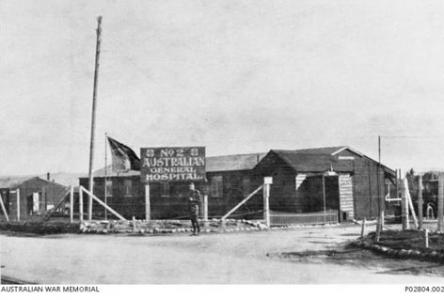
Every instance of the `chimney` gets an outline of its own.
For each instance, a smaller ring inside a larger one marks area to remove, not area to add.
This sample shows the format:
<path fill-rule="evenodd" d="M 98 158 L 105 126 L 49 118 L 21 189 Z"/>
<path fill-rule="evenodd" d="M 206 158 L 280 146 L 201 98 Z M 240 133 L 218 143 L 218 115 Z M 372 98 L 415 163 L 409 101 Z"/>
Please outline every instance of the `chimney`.
<path fill-rule="evenodd" d="M 47 181 L 50 181 L 51 177 L 50 179 L 50 172 L 47 172 L 46 176 L 47 178 L 46 177 Z"/>

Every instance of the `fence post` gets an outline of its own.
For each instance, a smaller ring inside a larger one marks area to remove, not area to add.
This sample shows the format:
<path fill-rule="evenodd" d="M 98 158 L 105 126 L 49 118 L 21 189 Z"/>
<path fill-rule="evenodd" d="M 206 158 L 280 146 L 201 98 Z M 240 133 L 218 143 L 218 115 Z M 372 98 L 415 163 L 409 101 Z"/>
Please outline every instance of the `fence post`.
<path fill-rule="evenodd" d="M 203 221 L 206 222 L 208 221 L 208 196 L 205 192 L 203 199 Z"/>
<path fill-rule="evenodd" d="M 401 207 L 402 217 L 402 230 L 406 230 L 409 229 L 409 219 L 408 202 L 406 190 L 408 188 L 406 184 L 407 179 L 405 177 L 403 180 L 403 184 L 401 185 L 402 193 Z"/>
<path fill-rule="evenodd" d="M 365 232 L 366 220 L 365 216 L 362 221 L 361 234 L 361 238 L 364 238 Z"/>
<path fill-rule="evenodd" d="M 83 222 L 83 190 L 82 186 L 79 186 L 79 221 L 82 222 Z"/>
<path fill-rule="evenodd" d="M 427 229 L 426 228 L 424 232 L 425 238 L 425 248 L 429 248 L 429 230 Z"/>
<path fill-rule="evenodd" d="M 70 205 L 69 209 L 70 217 L 70 223 L 73 223 L 74 221 L 74 190 L 73 186 L 70 186 Z"/>
<path fill-rule="evenodd" d="M 136 232 L 136 219 L 134 215 L 132 218 L 132 220 L 133 232 Z"/>
<path fill-rule="evenodd" d="M 326 202 L 326 192 L 325 181 L 325 177 L 326 176 L 322 175 L 322 191 L 323 209 L 323 222 L 326 223 L 326 207 L 327 209 Z"/>
<path fill-rule="evenodd" d="M 272 177 L 264 177 L 263 197 L 264 205 L 264 218 L 265 224 L 267 228 L 270 228 L 270 219 L 269 200 L 270 190 L 270 186 L 272 183 Z"/>
<path fill-rule="evenodd" d="M 21 216 L 20 212 L 21 214 L 20 209 L 20 190 L 18 189 L 16 190 L 16 194 L 17 200 L 16 198 L 17 204 L 16 202 L 17 208 L 17 221 L 20 221 L 20 214 Z"/>
<path fill-rule="evenodd" d="M 0 196 L 0 205 L 3 213 L 7 222 L 9 222 L 9 217 L 4 204 L 3 199 L 1 193 Z"/>
<path fill-rule="evenodd" d="M 437 231 L 441 233 L 442 231 L 443 233 L 443 212 L 444 192 L 444 177 L 443 173 L 440 173 L 438 179 L 438 210 L 437 214 L 438 218 L 438 226 Z"/>
<path fill-rule="evenodd" d="M 91 195 L 87 195 L 89 196 L 88 199 L 88 221 L 92 221 L 93 217 L 93 200 Z M 90 188 L 89 190 L 91 194 L 93 194 L 93 190 L 91 189 L 91 185 L 89 188 Z"/>
<path fill-rule="evenodd" d="M 419 175 L 418 180 L 418 228 L 420 231 L 423 227 L 423 196 L 422 192 L 423 188 L 422 181 L 422 175 Z"/>
<path fill-rule="evenodd" d="M 148 184 L 145 184 L 145 219 L 146 221 L 150 221 L 151 219 L 151 215 L 150 198 L 150 184 L 146 183 Z"/>

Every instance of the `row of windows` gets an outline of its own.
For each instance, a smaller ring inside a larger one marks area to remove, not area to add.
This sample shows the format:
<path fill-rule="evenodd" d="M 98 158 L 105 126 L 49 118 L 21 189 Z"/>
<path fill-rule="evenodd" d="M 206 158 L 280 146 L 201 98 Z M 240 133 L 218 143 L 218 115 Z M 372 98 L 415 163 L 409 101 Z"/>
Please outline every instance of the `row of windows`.
<path fill-rule="evenodd" d="M 211 197 L 215 198 L 219 198 L 223 197 L 223 176 L 215 176 L 210 178 L 210 186 L 209 193 Z M 126 179 L 123 181 L 124 187 L 124 196 L 128 197 L 137 195 L 137 192 L 134 188 L 132 179 Z M 249 177 L 244 177 L 242 181 L 242 192 L 244 197 L 248 195 L 251 191 L 251 183 Z M 161 197 L 169 197 L 171 189 L 169 183 L 163 183 L 161 186 Z M 112 180 L 106 180 L 106 190 L 108 198 L 113 196 L 113 187 Z"/>
<path fill-rule="evenodd" d="M 133 183 L 131 179 L 126 179 L 123 181 L 124 185 L 124 196 L 127 197 L 134 196 L 138 193 L 137 192 L 133 187 Z M 112 197 L 113 195 L 113 187 L 112 180 L 106 180 L 106 193 L 108 197 Z"/>
<path fill-rule="evenodd" d="M 223 186 L 223 176 L 215 176 L 211 178 L 210 183 L 210 196 L 214 198 L 219 198 L 223 197 L 223 191 L 224 193 Z M 243 197 L 244 197 L 248 196 L 251 192 L 251 181 L 249 177 L 244 177 L 242 180 L 242 193 Z"/>

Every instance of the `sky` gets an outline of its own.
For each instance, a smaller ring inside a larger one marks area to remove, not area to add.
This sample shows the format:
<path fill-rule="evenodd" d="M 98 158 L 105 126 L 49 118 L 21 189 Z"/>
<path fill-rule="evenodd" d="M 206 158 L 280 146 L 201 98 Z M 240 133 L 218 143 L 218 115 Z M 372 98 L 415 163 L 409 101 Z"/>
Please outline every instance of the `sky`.
<path fill-rule="evenodd" d="M 377 159 L 378 135 L 382 136 L 382 162 L 393 168 L 414 169 L 420 171 L 444 169 L 444 1 L 316 0 L 211 0 L 91 1 L 43 0 L 39 1 L 1 0 L 0 8 L 0 175 L 58 172 L 87 172 L 88 166 L 97 16 L 102 15 L 102 45 L 99 72 L 94 169 L 104 167 L 105 133 L 138 151 L 142 147 L 183 146 L 206 146 L 208 156 L 286 149 L 347 145 Z"/>

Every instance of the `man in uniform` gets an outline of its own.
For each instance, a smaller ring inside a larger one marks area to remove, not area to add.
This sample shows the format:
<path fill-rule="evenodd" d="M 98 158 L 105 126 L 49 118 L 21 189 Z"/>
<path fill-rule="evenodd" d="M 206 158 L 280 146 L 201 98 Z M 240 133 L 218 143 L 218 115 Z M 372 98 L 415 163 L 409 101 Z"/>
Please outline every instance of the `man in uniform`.
<path fill-rule="evenodd" d="M 201 202 L 201 194 L 199 190 L 195 189 L 195 185 L 192 182 L 189 186 L 189 194 L 188 198 L 189 200 L 190 218 L 193 230 L 193 234 L 191 235 L 199 235 L 200 231 L 200 228 L 198 220 L 199 214 L 199 210 Z"/>

